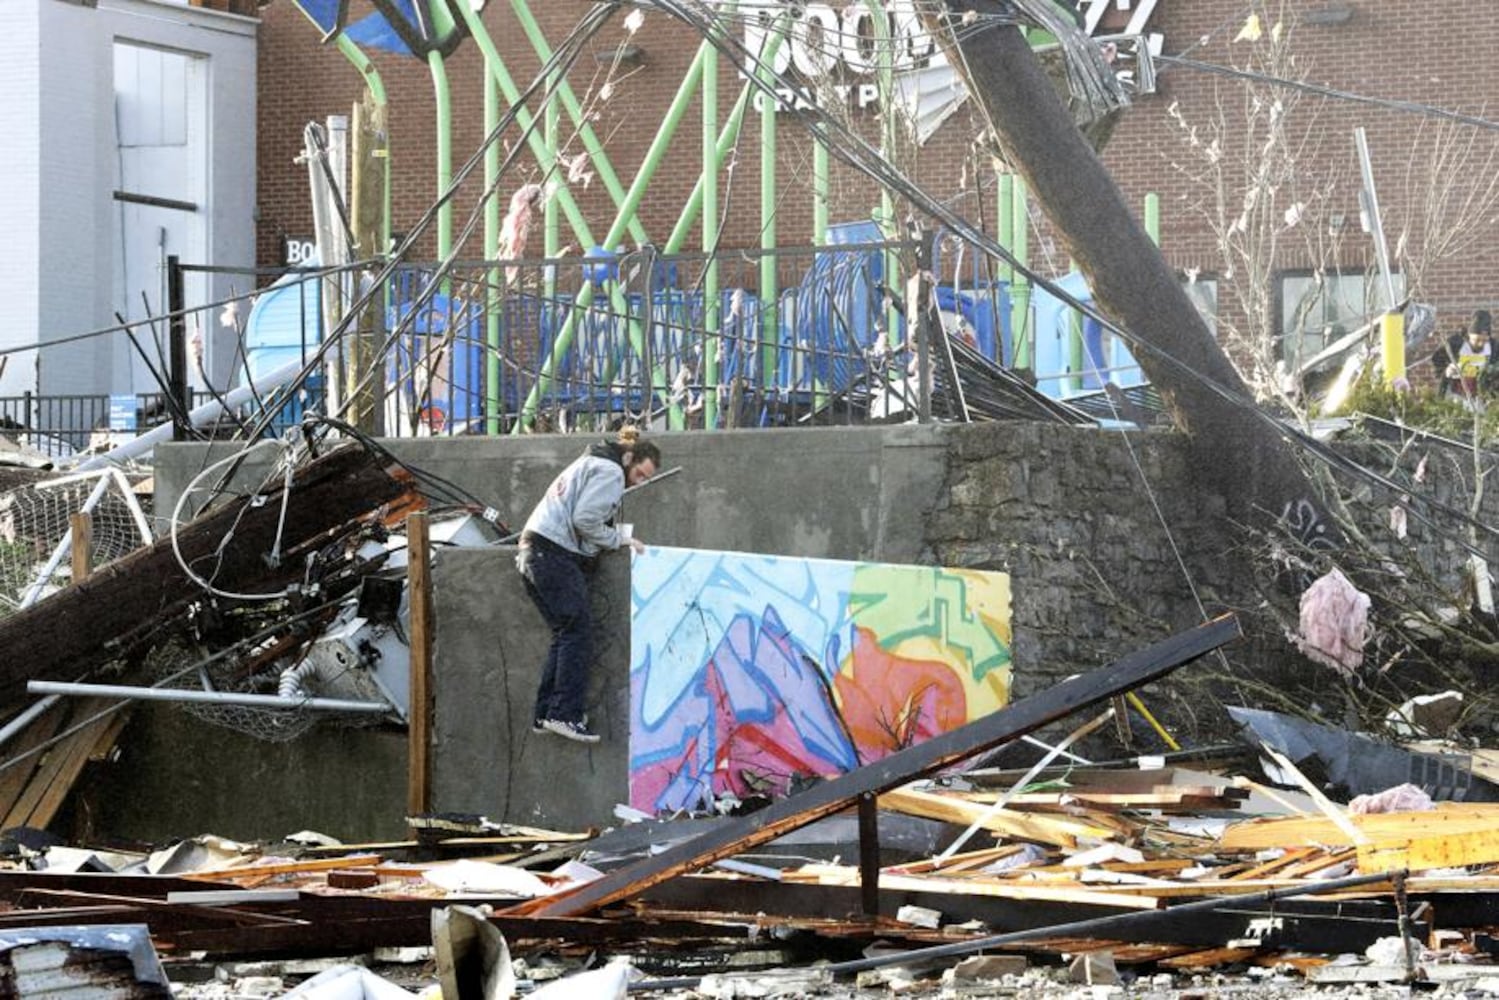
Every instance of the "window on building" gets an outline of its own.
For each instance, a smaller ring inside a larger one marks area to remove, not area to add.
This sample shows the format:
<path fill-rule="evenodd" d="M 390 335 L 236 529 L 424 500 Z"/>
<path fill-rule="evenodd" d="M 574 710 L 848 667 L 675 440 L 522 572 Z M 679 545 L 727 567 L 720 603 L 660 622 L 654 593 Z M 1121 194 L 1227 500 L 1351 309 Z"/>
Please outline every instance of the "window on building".
<path fill-rule="evenodd" d="M 1377 272 L 1282 272 L 1276 281 L 1279 306 L 1278 355 L 1292 371 L 1342 337 L 1366 325 L 1385 309 L 1385 286 Z M 1397 273 L 1393 277 L 1396 299 L 1404 295 L 1403 276 Z"/>
<path fill-rule="evenodd" d="M 1218 290 L 1218 281 L 1216 276 L 1208 275 L 1194 269 L 1181 273 L 1180 280 L 1183 288 L 1215 338 L 1217 334 Z"/>

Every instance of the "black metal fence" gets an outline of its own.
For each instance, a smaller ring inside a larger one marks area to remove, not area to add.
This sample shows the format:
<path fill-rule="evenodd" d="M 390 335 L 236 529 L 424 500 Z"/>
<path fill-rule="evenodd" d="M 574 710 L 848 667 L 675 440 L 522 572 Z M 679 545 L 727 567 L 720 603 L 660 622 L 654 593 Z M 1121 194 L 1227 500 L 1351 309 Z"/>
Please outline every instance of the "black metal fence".
<path fill-rule="evenodd" d="M 17 396 L 0 397 L 0 436 L 28 447 L 50 458 L 70 458 L 81 452 L 105 449 L 118 434 L 132 435 L 170 420 L 170 413 L 164 393 L 136 394 L 126 404 L 121 398 L 104 395 L 39 395 L 28 392 Z M 194 406 L 213 399 L 210 392 L 194 392 Z"/>
<path fill-rule="evenodd" d="M 401 265 L 358 320 L 363 336 L 351 333 L 324 347 L 323 298 L 360 299 L 359 275 L 326 278 L 291 271 L 257 292 L 252 308 L 242 309 L 232 384 L 194 396 L 199 404 L 299 362 L 307 371 L 294 392 L 266 401 L 259 390 L 239 410 L 248 418 L 257 406 L 269 406 L 272 430 L 297 422 L 308 412 L 342 411 L 347 400 L 374 412 L 380 434 L 404 436 L 591 430 L 634 422 L 656 429 L 789 426 L 913 419 L 922 384 L 933 385 L 904 316 L 904 280 L 918 261 L 918 244 L 899 242 L 666 255 L 650 250 L 545 260 L 460 262 L 445 270 L 422 264 Z M 0 430 L 51 454 L 86 448 L 125 423 L 138 431 L 169 418 L 162 392 L 134 397 L 134 412 L 121 421 L 122 400 L 99 396 L 0 397 Z M 990 331 L 1001 326 L 992 294 L 971 296 L 971 308 L 991 308 Z M 998 362 L 999 346 L 981 352 Z"/>

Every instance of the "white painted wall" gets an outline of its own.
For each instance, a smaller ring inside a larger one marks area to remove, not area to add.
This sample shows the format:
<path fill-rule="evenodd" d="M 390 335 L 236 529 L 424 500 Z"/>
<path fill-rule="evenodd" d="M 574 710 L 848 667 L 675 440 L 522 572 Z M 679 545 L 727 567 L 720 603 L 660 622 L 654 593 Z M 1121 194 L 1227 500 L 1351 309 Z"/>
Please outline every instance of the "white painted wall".
<path fill-rule="evenodd" d="M 5 136 L 5 154 L 0 160 L 0 216 L 7 232 L 0 240 L 0 351 L 36 343 L 40 288 L 36 271 L 40 226 L 40 135 L 38 125 L 40 106 L 40 9 L 33 3 L 0 3 L 0 136 Z M 9 395 L 35 384 L 33 351 L 1 354 L 5 361 L 0 377 L 0 395 Z"/>
<path fill-rule="evenodd" d="M 202 75 L 204 101 L 192 113 L 205 131 L 200 159 L 160 189 L 142 191 L 199 203 L 202 209 L 192 224 L 169 226 L 167 252 L 180 254 L 185 262 L 247 267 L 254 263 L 256 21 L 161 0 L 98 0 L 95 8 L 64 0 L 0 3 L 0 134 L 6 137 L 7 153 L 0 161 L 0 218 L 5 218 L 10 237 L 0 244 L 0 348 L 54 343 L 37 353 L 13 355 L 0 376 L 0 394 L 123 393 L 154 390 L 123 334 L 63 345 L 55 342 L 113 324 L 116 309 L 136 319 L 144 312 L 138 288 L 126 288 L 123 246 L 145 240 L 153 246 L 164 210 L 126 207 L 112 193 L 161 172 L 148 150 L 120 156 L 114 95 L 117 42 L 187 56 Z M 215 315 L 202 328 L 211 375 L 222 385 L 233 356 L 233 334 L 217 326 Z M 247 278 L 195 278 L 188 286 L 189 305 L 247 289 Z"/>

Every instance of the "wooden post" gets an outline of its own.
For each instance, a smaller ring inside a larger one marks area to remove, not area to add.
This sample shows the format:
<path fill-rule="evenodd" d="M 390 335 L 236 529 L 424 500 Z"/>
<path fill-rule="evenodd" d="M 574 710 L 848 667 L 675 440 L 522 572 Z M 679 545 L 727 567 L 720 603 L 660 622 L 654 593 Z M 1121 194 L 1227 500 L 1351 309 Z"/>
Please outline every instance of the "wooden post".
<path fill-rule="evenodd" d="M 407 811 L 409 817 L 430 811 L 430 707 L 431 645 L 430 560 L 427 515 L 421 511 L 407 516 L 409 606 L 410 610 L 410 686 L 408 716 L 408 739 L 409 755 Z"/>
<path fill-rule="evenodd" d="M 934 384 L 931 349 L 934 319 L 931 308 L 932 290 L 932 241 L 925 231 L 918 233 L 917 268 L 908 280 L 906 292 L 906 316 L 909 336 L 916 341 L 918 364 L 917 408 L 919 423 L 930 423 L 932 419 L 932 395 Z"/>
<path fill-rule="evenodd" d="M 353 254 L 356 259 L 369 260 L 382 257 L 387 251 L 385 244 L 385 178 L 388 160 L 385 106 L 379 103 L 366 91 L 361 102 L 353 106 L 351 134 L 351 198 L 352 227 L 356 243 Z M 349 403 L 349 423 L 369 435 L 383 434 L 384 363 L 376 354 L 383 339 L 385 298 L 381 294 L 367 305 L 359 318 L 348 354 L 345 381 Z"/>
<path fill-rule="evenodd" d="M 75 584 L 88 576 L 91 571 L 92 516 L 86 512 L 72 512 L 70 516 L 71 548 L 70 557 L 73 584 Z"/>

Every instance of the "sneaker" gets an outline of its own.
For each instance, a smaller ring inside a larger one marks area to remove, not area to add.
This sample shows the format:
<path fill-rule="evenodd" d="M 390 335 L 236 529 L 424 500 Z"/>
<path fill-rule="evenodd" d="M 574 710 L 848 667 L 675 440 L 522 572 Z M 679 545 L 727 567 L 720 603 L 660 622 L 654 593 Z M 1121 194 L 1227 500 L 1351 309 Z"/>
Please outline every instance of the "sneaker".
<path fill-rule="evenodd" d="M 585 722 L 579 722 L 549 719 L 541 721 L 541 726 L 543 730 L 573 741 L 585 743 L 596 743 L 600 741 L 600 736 L 588 729 Z"/>
<path fill-rule="evenodd" d="M 539 735 L 547 732 L 545 725 L 545 720 L 536 717 L 532 722 L 531 733 Z M 582 717 L 581 724 L 585 727 L 587 726 L 588 718 L 586 713 Z"/>

